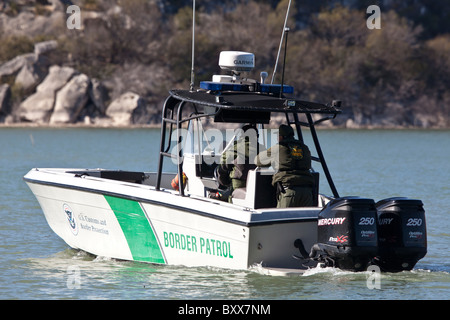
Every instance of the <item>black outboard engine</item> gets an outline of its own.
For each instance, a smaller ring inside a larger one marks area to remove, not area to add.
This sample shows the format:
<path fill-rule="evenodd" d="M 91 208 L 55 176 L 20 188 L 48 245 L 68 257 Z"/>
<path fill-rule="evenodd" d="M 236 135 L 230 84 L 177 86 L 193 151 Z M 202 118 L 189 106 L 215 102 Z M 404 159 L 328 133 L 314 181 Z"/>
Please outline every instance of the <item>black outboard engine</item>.
<path fill-rule="evenodd" d="M 377 213 L 374 200 L 355 197 L 345 197 L 330 201 L 319 214 L 318 221 L 318 243 L 314 245 L 311 250 L 310 257 L 325 264 L 325 266 L 333 266 L 344 270 L 359 271 L 366 270 L 368 266 L 377 254 L 378 249 L 377 244 L 378 240 L 377 233 Z"/>
<path fill-rule="evenodd" d="M 405 198 L 390 198 L 379 201 L 376 205 L 378 217 L 378 240 L 379 252 L 376 262 L 383 271 L 392 272 L 396 272 L 406 270 L 411 270 L 419 260 L 425 256 L 427 252 L 427 238 L 425 216 L 425 212 L 423 208 L 423 204 L 421 200 L 417 200 Z"/>

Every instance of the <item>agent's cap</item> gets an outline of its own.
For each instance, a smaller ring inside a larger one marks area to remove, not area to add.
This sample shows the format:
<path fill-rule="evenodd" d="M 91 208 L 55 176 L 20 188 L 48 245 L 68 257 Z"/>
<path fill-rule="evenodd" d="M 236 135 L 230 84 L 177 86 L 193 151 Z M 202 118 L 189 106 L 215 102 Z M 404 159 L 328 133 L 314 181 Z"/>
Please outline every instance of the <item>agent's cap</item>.
<path fill-rule="evenodd" d="M 284 124 L 281 124 L 279 127 L 279 135 L 285 137 L 289 137 L 294 136 L 294 131 L 292 127 Z"/>

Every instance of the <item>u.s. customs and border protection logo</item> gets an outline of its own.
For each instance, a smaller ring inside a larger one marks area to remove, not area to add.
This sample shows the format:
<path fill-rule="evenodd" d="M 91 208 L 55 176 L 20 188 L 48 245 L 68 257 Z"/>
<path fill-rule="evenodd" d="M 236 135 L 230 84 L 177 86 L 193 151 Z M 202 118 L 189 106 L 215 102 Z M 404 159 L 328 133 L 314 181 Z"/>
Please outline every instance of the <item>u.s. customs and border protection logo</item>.
<path fill-rule="evenodd" d="M 73 212 L 71 208 L 65 202 L 63 205 L 63 210 L 69 223 L 70 229 L 73 234 L 76 235 L 78 234 L 78 225 Z"/>
<path fill-rule="evenodd" d="M 297 145 L 292 145 L 291 147 L 290 145 L 291 156 L 296 159 L 303 159 L 303 151 L 301 147 Z"/>

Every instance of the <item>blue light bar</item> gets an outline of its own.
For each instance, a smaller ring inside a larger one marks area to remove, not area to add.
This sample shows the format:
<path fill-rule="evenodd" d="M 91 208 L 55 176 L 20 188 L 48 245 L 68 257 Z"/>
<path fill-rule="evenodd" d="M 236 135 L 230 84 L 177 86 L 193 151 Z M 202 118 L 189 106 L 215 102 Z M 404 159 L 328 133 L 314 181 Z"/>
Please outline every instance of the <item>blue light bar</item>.
<path fill-rule="evenodd" d="M 249 85 L 236 84 L 232 83 L 224 83 L 207 81 L 204 81 L 200 82 L 200 88 L 207 90 L 216 91 L 237 91 L 246 92 L 250 91 L 249 89 Z"/>
<path fill-rule="evenodd" d="M 266 93 L 268 93 L 279 94 L 281 89 L 281 84 L 260 84 L 260 86 L 261 92 Z M 294 88 L 291 86 L 287 85 L 283 85 L 283 93 L 291 94 L 294 92 Z"/>
<path fill-rule="evenodd" d="M 248 92 L 258 92 L 276 94 L 280 94 L 281 88 L 281 84 L 244 84 L 226 83 L 206 81 L 202 81 L 200 84 L 200 88 L 207 90 L 216 91 L 225 91 Z M 292 94 L 294 91 L 294 87 L 287 85 L 283 85 L 283 93 Z"/>

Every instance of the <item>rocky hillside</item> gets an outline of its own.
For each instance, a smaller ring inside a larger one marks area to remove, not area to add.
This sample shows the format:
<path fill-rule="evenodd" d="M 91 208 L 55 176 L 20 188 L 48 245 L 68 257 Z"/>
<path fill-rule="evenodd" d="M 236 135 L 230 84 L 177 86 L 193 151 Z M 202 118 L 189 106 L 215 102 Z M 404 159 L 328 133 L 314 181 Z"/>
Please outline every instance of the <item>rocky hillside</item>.
<path fill-rule="evenodd" d="M 54 33 L 63 28 L 69 15 L 65 13 L 66 5 L 59 1 L 17 1 L 9 4 L 5 3 L 0 18 L 2 33 L 12 53 L 3 50 L 0 55 L 0 79 L 0 122 L 8 125 L 13 124 L 60 125 L 71 124 L 78 124 L 108 126 L 120 126 L 154 124 L 159 124 L 158 108 L 152 98 L 135 92 L 136 86 L 123 87 L 123 80 L 116 79 L 127 72 L 118 71 L 116 75 L 99 79 L 83 72 L 75 60 L 70 57 L 71 53 L 65 47 L 67 39 L 62 32 L 60 35 Z M 107 21 L 114 15 L 121 12 L 117 6 L 114 12 L 101 13 L 87 10 L 81 17 L 85 24 Z M 138 66 L 125 65 L 129 72 L 126 80 L 132 82 L 131 77 L 137 77 L 134 81 L 143 85 L 146 80 Z M 29 50 L 14 57 L 14 51 L 19 52 Z M 54 40 L 37 41 L 46 38 L 54 38 Z M 109 88 L 104 84 L 110 84 Z"/>
<path fill-rule="evenodd" d="M 55 125 L 81 123 L 85 124 L 112 125 L 124 126 L 132 124 L 146 124 L 151 123 L 151 113 L 146 112 L 144 100 L 138 94 L 131 92 L 125 92 L 108 104 L 108 91 L 98 79 L 92 78 L 68 66 L 52 65 L 50 60 L 45 56 L 46 52 L 56 49 L 57 41 L 51 40 L 43 42 L 36 43 L 34 52 L 20 55 L 5 63 L 0 68 L 0 77 L 9 77 L 15 82 L 12 86 L 30 94 L 11 109 L 11 89 L 9 84 L 1 84 L 0 89 L 0 99 L 1 111 L 4 117 L 4 123 L 9 124 L 18 122 L 23 123 L 48 124 Z"/>
<path fill-rule="evenodd" d="M 160 110 L 169 89 L 189 87 L 191 38 L 191 1 L 141 0 L 14 0 L 4 0 L 0 6 L 0 123 L 51 125 L 81 124 L 105 126 L 154 125 L 160 124 Z M 294 3 L 288 24 L 290 28 L 287 58 L 286 81 L 295 87 L 297 97 L 325 103 L 335 99 L 343 100 L 344 114 L 334 121 L 335 126 L 356 127 L 399 127 L 450 128 L 450 21 L 446 15 L 450 6 L 443 2 L 417 1 L 411 4 L 395 0 L 379 1 L 382 11 L 382 29 L 370 31 L 366 26 L 366 1 L 347 1 L 329 0 L 319 2 L 306 0 Z M 241 50 L 254 52 L 256 56 L 256 69 L 249 77 L 258 78 L 260 71 L 272 72 L 288 0 L 240 0 L 216 1 L 198 1 L 196 48 L 196 84 L 218 73 L 217 59 L 220 50 Z M 81 26 L 74 29 L 69 27 L 70 13 L 65 12 L 72 3 L 81 8 Z"/>

